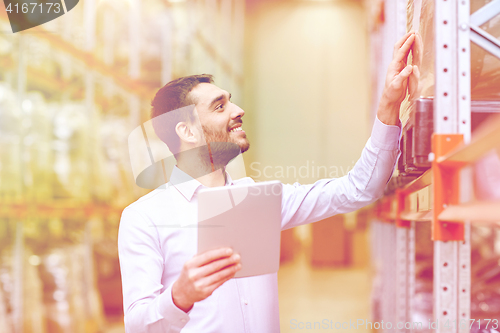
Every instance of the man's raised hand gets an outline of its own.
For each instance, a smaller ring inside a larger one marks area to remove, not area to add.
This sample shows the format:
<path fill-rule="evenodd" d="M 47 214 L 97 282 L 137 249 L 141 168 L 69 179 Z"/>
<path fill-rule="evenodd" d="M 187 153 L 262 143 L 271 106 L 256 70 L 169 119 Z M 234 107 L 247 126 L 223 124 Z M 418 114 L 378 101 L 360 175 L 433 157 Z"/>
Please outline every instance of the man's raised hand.
<path fill-rule="evenodd" d="M 398 41 L 394 46 L 393 59 L 389 66 L 385 82 L 385 84 L 378 111 L 377 116 L 383 123 L 390 125 L 397 125 L 399 121 L 399 111 L 400 105 L 406 96 L 410 75 L 414 74 L 411 79 L 411 90 L 413 90 L 414 84 L 418 84 L 418 66 L 407 65 L 407 61 L 408 55 L 416 39 L 420 38 L 416 32 L 409 32 Z"/>

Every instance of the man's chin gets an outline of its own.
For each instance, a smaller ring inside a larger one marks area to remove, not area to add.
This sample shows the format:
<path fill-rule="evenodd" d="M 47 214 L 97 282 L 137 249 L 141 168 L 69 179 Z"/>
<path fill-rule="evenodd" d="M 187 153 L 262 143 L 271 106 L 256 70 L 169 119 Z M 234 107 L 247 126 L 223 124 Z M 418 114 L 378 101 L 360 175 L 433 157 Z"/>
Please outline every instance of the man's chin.
<path fill-rule="evenodd" d="M 250 142 L 249 144 L 248 140 L 244 140 L 246 141 L 242 143 L 238 143 L 238 144 L 240 148 L 241 153 L 243 153 L 247 151 L 250 147 Z"/>

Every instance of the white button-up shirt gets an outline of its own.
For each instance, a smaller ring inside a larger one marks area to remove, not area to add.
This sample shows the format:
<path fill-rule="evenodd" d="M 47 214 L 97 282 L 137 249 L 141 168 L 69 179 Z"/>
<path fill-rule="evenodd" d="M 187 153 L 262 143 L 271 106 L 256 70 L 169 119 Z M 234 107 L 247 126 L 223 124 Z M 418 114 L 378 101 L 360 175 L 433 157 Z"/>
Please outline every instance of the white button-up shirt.
<path fill-rule="evenodd" d="M 197 192 L 203 185 L 175 167 L 169 183 L 149 193 L 130 205 L 123 211 L 119 228 L 118 246 L 122 278 L 125 320 L 125 328 L 127 333 L 154 332 L 232 333 L 241 332 L 280 332 L 279 321 L 277 273 L 272 274 L 231 279 L 215 290 L 211 296 L 196 303 L 187 314 L 174 305 L 170 289 L 180 274 L 184 263 L 197 254 Z M 399 151 L 400 127 L 385 125 L 376 118 L 371 136 L 364 148 L 361 157 L 350 172 L 342 178 L 320 180 L 311 185 L 289 184 L 283 185 L 281 222 L 282 230 L 321 220 L 336 214 L 351 212 L 373 202 L 382 195 L 386 184 L 392 174 Z M 253 183 L 251 178 L 236 180 L 227 177 L 226 185 Z"/>

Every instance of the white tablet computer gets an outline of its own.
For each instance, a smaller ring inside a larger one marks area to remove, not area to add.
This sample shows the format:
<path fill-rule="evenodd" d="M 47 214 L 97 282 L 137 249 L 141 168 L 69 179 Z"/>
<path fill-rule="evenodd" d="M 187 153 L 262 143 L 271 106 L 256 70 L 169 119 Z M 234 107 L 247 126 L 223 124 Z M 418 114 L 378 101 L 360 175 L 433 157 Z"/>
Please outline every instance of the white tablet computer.
<path fill-rule="evenodd" d="M 277 272 L 279 267 L 280 248 L 282 184 L 276 181 L 220 187 L 200 190 L 198 197 L 198 253 L 222 247 L 230 247 L 241 256 L 241 270 L 236 273 L 235 277 L 242 277 L 273 273 Z"/>

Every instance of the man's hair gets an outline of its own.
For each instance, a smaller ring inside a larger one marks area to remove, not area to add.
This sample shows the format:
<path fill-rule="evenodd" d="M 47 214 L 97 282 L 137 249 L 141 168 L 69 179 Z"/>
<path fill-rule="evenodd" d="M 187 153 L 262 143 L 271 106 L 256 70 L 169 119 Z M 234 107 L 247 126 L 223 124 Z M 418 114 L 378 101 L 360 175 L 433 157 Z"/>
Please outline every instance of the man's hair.
<path fill-rule="evenodd" d="M 180 139 L 176 133 L 175 128 L 178 123 L 186 121 L 191 122 L 195 122 L 195 117 L 192 109 L 185 108 L 185 111 L 176 112 L 166 115 L 167 112 L 177 110 L 190 105 L 196 104 L 197 101 L 189 94 L 194 87 L 201 83 L 213 83 L 213 76 L 209 74 L 202 74 L 200 75 L 193 75 L 179 78 L 169 82 L 157 92 L 151 103 L 152 108 L 151 117 L 154 129 L 157 135 L 162 141 L 166 143 L 172 153 L 177 154 L 180 149 Z"/>

